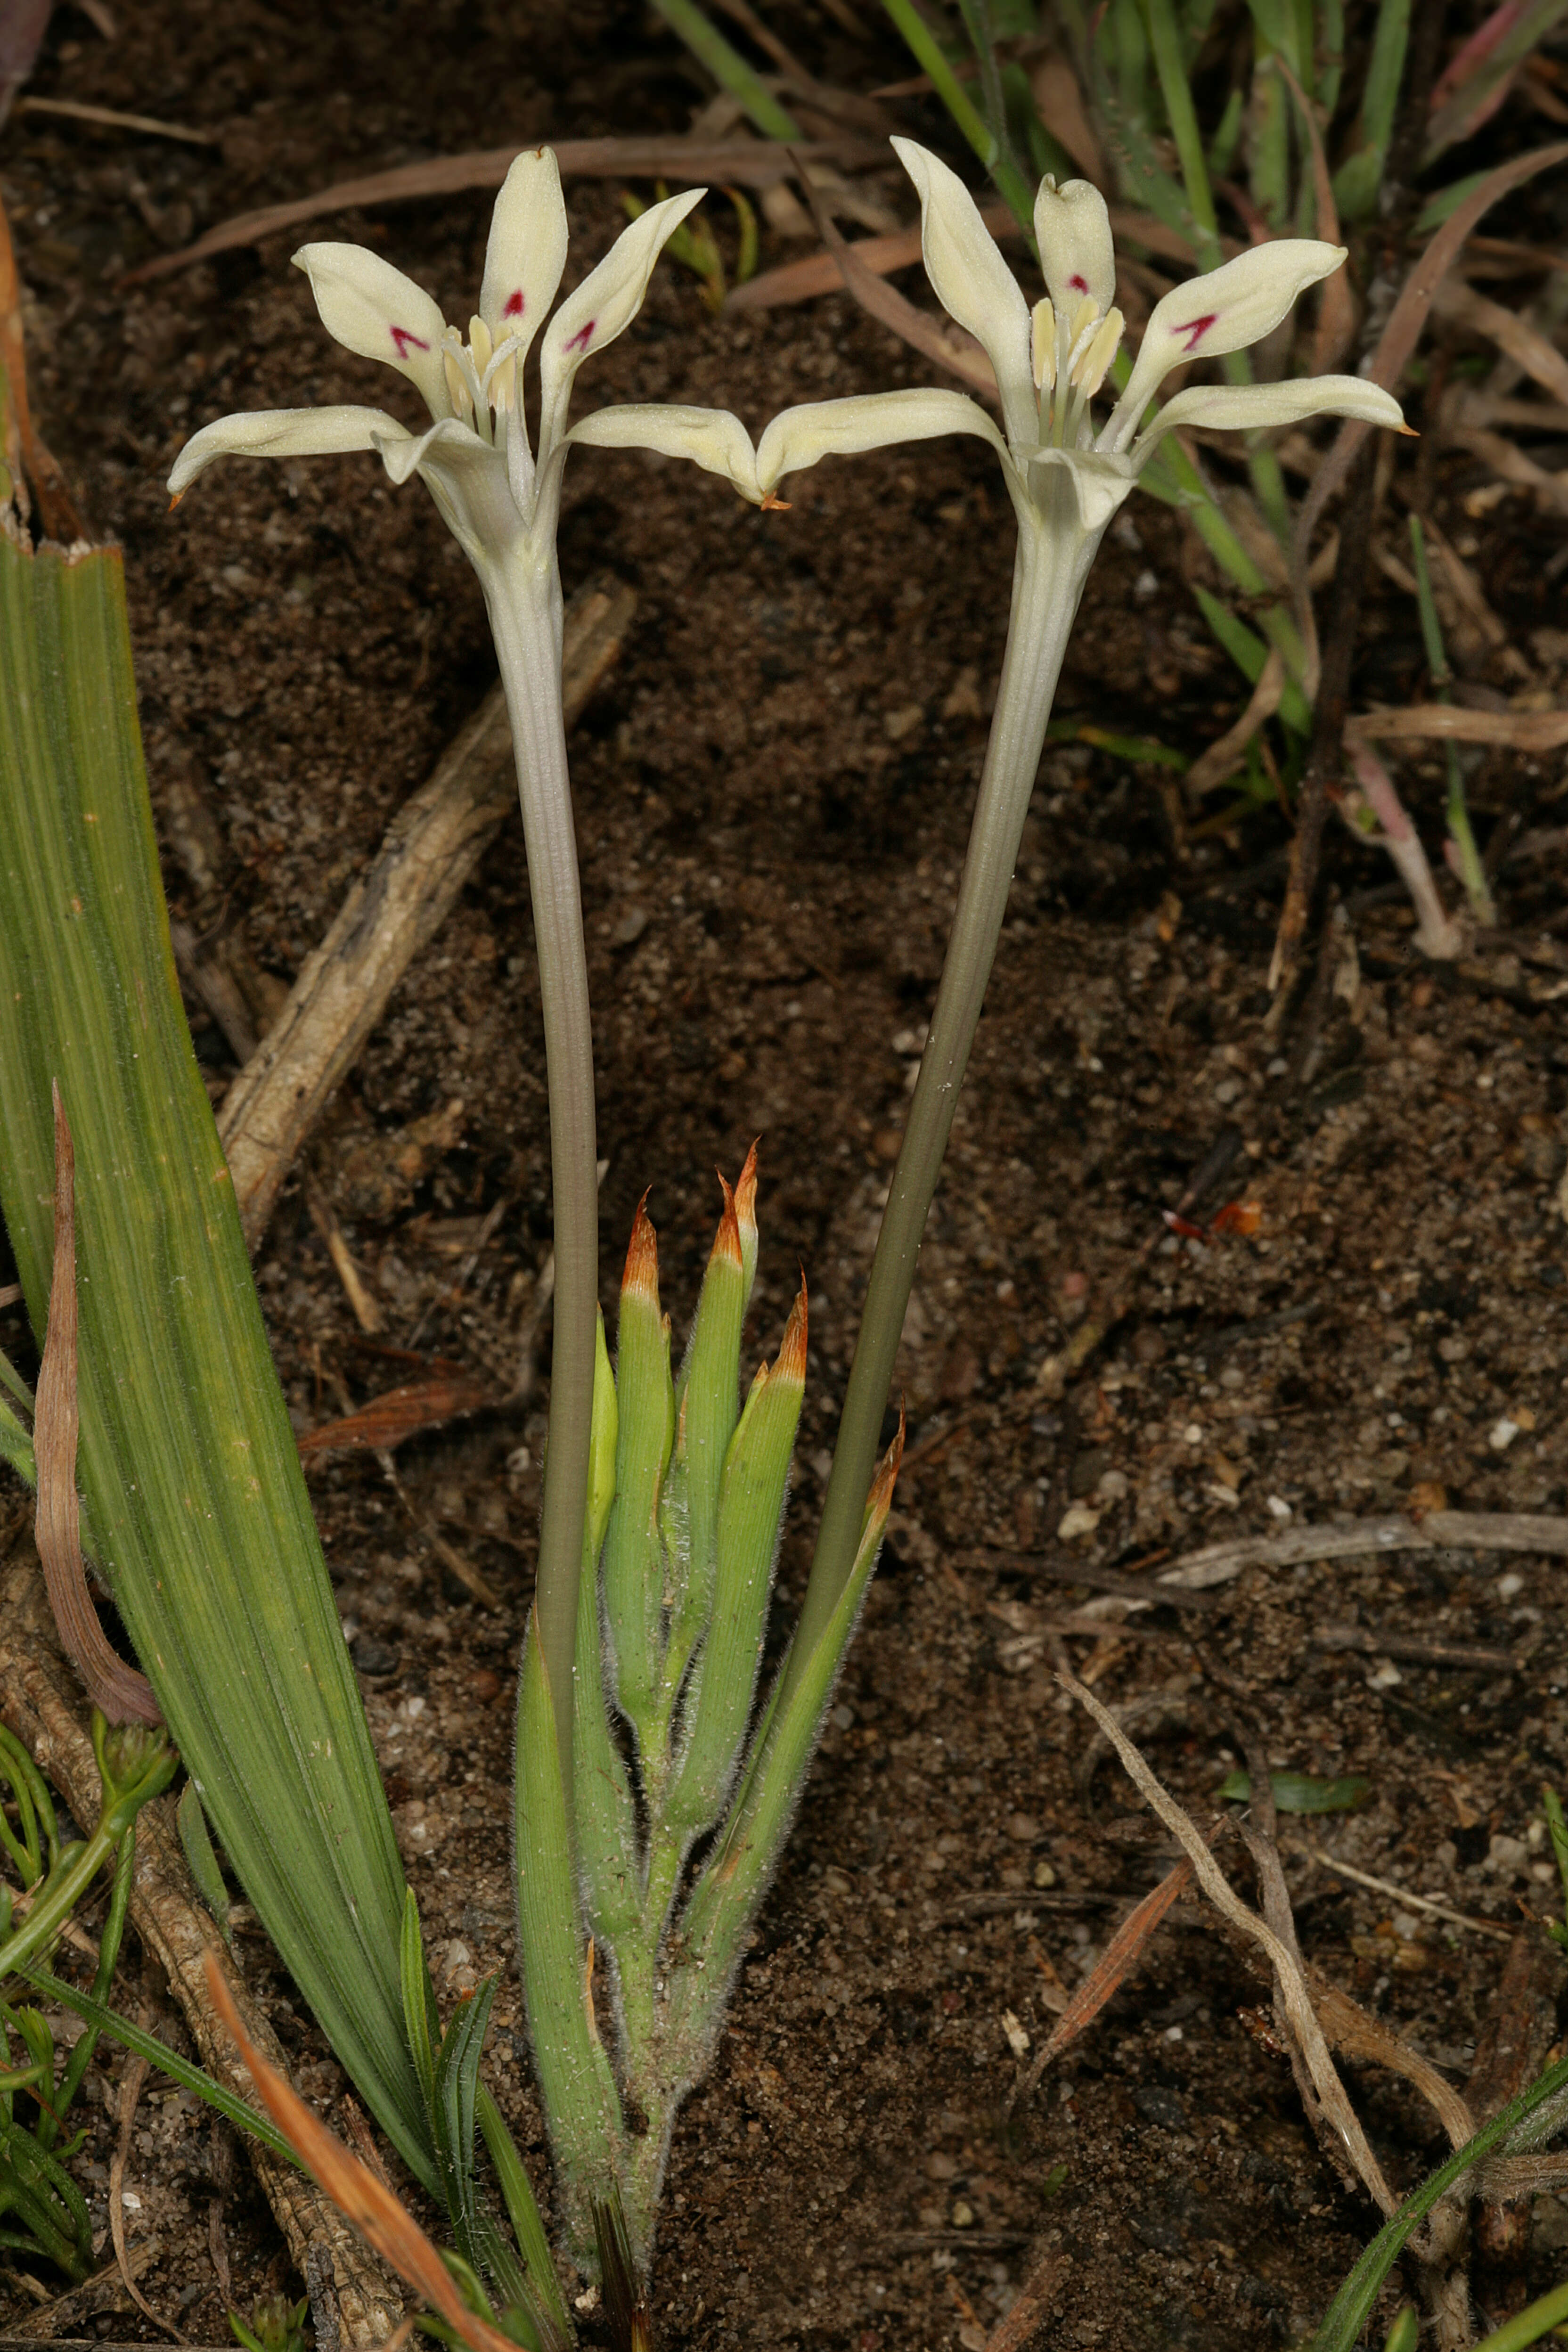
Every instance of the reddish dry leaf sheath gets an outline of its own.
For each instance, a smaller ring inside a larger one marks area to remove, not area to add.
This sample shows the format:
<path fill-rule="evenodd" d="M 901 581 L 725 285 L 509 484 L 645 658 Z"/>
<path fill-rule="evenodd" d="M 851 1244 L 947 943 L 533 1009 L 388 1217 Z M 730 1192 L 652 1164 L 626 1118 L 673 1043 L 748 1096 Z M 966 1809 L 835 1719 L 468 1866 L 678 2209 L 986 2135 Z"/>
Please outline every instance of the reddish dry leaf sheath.
<path fill-rule="evenodd" d="M 646 1191 L 637 1205 L 623 1274 L 622 1297 L 642 1297 L 657 1306 L 658 1297 L 657 1234 L 646 1213 L 646 1203 L 648 1194 Z"/>
<path fill-rule="evenodd" d="M 800 1288 L 790 1315 L 771 1374 L 773 1378 L 782 1377 L 804 1387 L 806 1369 L 808 1313 L 806 1281 L 802 1270 Z"/>
<path fill-rule="evenodd" d="M 758 1176 L 758 1141 L 753 1139 L 735 1188 L 734 1202 L 742 1244 L 754 1243 L 757 1232 L 755 1208 Z"/>
<path fill-rule="evenodd" d="M 413 1433 L 475 1410 L 490 1401 L 493 1392 L 488 1386 L 470 1378 L 438 1378 L 404 1384 L 373 1400 L 358 1412 L 323 1425 L 298 1440 L 300 1455 L 345 1448 L 391 1449 Z"/>
<path fill-rule="evenodd" d="M 716 1233 L 710 1261 L 710 1265 L 731 1265 L 738 1271 L 742 1265 L 741 1235 L 735 1194 L 721 1171 L 715 1171 L 724 1198 L 724 1209 Z"/>

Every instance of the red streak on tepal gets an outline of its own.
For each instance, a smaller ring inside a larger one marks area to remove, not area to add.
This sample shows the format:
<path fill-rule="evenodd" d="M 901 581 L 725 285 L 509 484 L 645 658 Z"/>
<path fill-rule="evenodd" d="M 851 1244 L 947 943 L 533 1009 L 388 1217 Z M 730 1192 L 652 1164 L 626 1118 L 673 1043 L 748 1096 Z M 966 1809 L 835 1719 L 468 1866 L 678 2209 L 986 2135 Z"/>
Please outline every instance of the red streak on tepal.
<path fill-rule="evenodd" d="M 1070 289 L 1080 295 L 1088 295 L 1089 289 L 1086 279 L 1080 275 L 1074 274 L 1068 281 Z"/>
<path fill-rule="evenodd" d="M 565 349 L 569 352 L 585 351 L 596 327 L 596 320 L 591 320 L 566 341 Z"/>
<path fill-rule="evenodd" d="M 426 341 L 400 327 L 393 326 L 390 331 L 400 360 L 406 359 L 410 347 L 423 351 L 428 351 L 430 347 Z"/>
<path fill-rule="evenodd" d="M 1215 322 L 1217 314 L 1207 314 L 1172 331 L 1176 334 L 1186 338 L 1185 349 L 1189 354 L 1195 351 L 1197 344 Z"/>
<path fill-rule="evenodd" d="M 502 316 L 509 318 L 523 316 L 525 302 L 521 289 L 513 290 L 503 308 Z"/>

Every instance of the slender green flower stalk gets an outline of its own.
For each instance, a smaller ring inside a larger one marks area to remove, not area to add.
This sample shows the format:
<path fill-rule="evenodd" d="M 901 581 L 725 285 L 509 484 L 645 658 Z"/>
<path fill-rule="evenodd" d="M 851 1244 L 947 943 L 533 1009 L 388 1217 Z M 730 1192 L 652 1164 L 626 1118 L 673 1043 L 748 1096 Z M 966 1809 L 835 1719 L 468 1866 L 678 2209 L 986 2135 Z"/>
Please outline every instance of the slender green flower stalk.
<path fill-rule="evenodd" d="M 986 439 L 997 453 L 1018 526 L 1007 651 L 942 979 L 878 1244 L 806 1598 L 781 1696 L 790 1699 L 854 1578 L 863 1508 L 924 1224 L 943 1159 L 995 949 L 1063 655 L 1091 563 L 1108 527 L 1166 437 L 1184 425 L 1246 431 L 1335 414 L 1405 430 L 1397 402 L 1371 383 L 1342 374 L 1264 384 L 1208 383 L 1187 386 L 1143 422 L 1159 385 L 1178 363 L 1235 354 L 1271 333 L 1304 290 L 1341 267 L 1345 248 L 1315 239 L 1279 239 L 1177 287 L 1155 306 L 1121 394 L 1098 430 L 1090 409 L 1116 362 L 1123 331 L 1107 205 L 1089 182 L 1041 182 L 1033 223 L 1048 294 L 1030 308 L 961 180 L 933 154 L 901 138 L 892 142 L 921 199 L 924 267 L 943 308 L 984 346 L 997 378 L 1002 425 L 963 393 L 917 389 L 802 406 L 773 419 L 754 450 L 736 418 L 669 409 L 656 437 L 643 412 L 607 409 L 584 422 L 578 436 L 603 445 L 676 446 L 763 504 L 775 504 L 778 482 L 823 457 L 959 432 Z"/>
<path fill-rule="evenodd" d="M 555 155 L 544 148 L 515 160 L 495 205 L 479 307 L 465 341 L 422 289 L 375 254 L 352 245 L 311 243 L 296 254 L 328 331 L 348 350 L 391 365 L 418 390 L 434 422 L 417 436 L 382 410 L 348 406 L 235 415 L 206 425 L 182 450 L 168 484 L 176 499 L 216 458 L 375 451 L 396 485 L 417 473 L 478 575 L 486 598 L 515 745 L 540 975 L 550 1095 L 555 1262 L 550 1439 L 545 1475 L 535 1618 L 557 1716 L 559 1767 L 570 1780 L 572 1677 L 593 1392 L 597 1285 L 596 1144 L 589 996 L 561 695 L 562 597 L 555 544 L 574 381 L 583 361 L 618 337 L 638 311 L 662 245 L 704 193 L 691 190 L 645 211 L 551 318 L 567 254 L 567 222 Z M 522 397 L 522 366 L 539 335 L 541 411 L 536 448 L 530 441 Z"/>

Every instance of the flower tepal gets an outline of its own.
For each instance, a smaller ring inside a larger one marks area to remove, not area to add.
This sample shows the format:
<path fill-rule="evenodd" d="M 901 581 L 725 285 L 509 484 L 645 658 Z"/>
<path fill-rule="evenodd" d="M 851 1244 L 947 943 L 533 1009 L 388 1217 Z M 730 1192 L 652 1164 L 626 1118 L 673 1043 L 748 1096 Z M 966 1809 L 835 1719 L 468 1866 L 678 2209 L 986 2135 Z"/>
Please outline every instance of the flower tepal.
<path fill-rule="evenodd" d="M 417 389 L 432 422 L 418 435 L 382 410 L 353 406 L 265 412 L 223 418 L 199 431 L 180 453 L 168 485 L 176 499 L 214 460 L 226 455 L 283 457 L 376 449 L 395 482 L 417 471 L 480 572 L 522 541 L 545 560 L 557 519 L 572 384 L 582 361 L 616 338 L 638 311 L 662 243 L 703 194 L 696 189 L 657 204 L 631 226 L 551 320 L 567 252 L 567 223 L 556 157 L 546 148 L 515 157 L 494 208 L 478 310 L 463 334 L 420 286 L 377 255 L 350 243 L 311 242 L 292 257 L 310 281 L 322 322 L 343 348 L 392 367 Z M 521 394 L 521 368 L 532 341 L 542 333 L 538 445 L 531 445 Z"/>

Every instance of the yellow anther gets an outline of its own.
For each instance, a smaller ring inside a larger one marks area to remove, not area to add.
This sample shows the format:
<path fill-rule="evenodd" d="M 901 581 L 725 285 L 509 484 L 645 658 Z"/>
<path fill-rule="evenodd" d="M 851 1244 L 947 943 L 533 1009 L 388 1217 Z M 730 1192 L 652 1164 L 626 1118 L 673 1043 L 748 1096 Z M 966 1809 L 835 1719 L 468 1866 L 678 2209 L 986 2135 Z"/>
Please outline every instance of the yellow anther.
<path fill-rule="evenodd" d="M 471 422 L 473 415 L 473 403 L 461 369 L 452 351 L 447 348 L 443 352 L 443 367 L 455 414 L 462 419 Z"/>
<path fill-rule="evenodd" d="M 489 331 L 481 317 L 474 316 L 469 321 L 468 341 L 477 372 L 481 380 L 491 358 L 493 347 Z"/>
<path fill-rule="evenodd" d="M 1048 297 L 1040 299 L 1034 308 L 1032 315 L 1032 358 L 1033 374 L 1037 393 L 1044 394 L 1054 389 L 1056 371 L 1056 321 L 1053 305 Z"/>
<path fill-rule="evenodd" d="M 1101 323 L 1074 368 L 1071 382 L 1085 398 L 1091 398 L 1100 389 L 1118 350 L 1124 325 L 1123 314 L 1113 307 Z"/>

